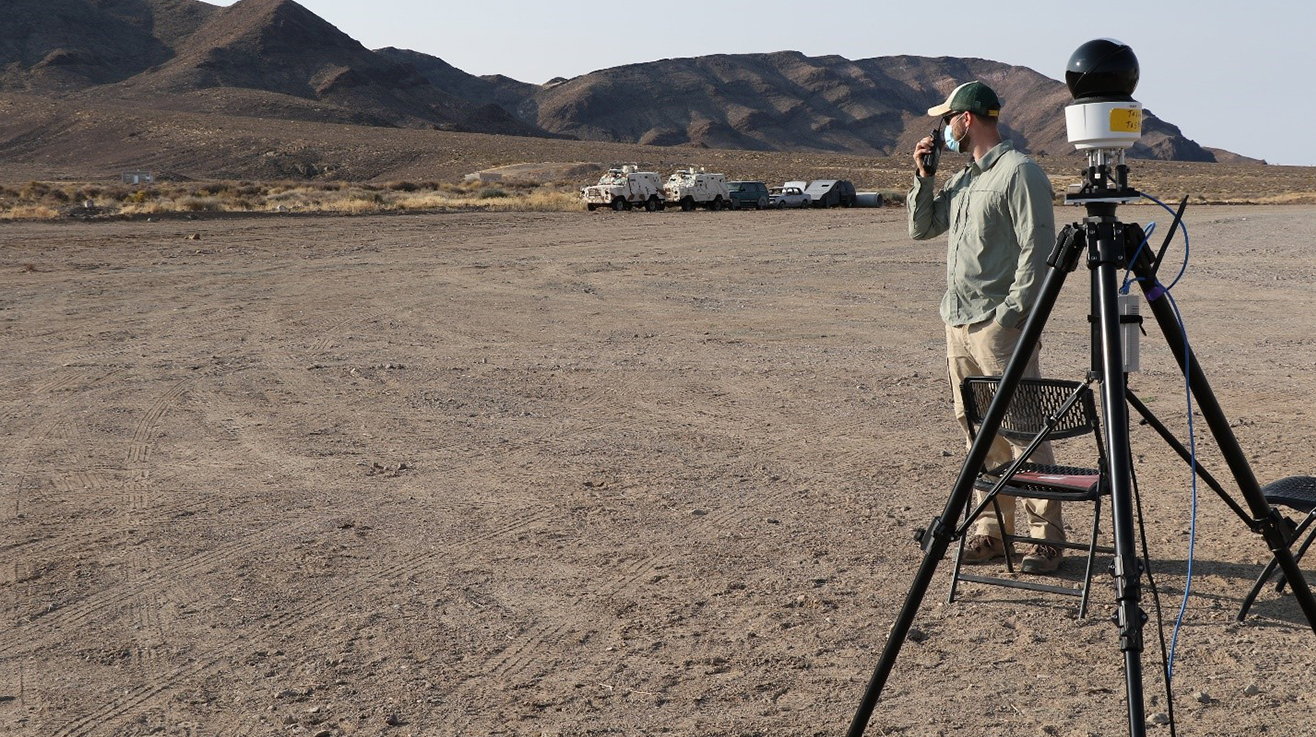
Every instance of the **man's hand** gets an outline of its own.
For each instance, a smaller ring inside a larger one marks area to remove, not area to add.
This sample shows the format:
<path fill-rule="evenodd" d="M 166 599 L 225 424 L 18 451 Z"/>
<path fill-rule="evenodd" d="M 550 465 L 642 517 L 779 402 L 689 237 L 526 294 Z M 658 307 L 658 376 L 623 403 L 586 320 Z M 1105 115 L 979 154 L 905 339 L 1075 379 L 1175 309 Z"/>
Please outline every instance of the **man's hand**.
<path fill-rule="evenodd" d="M 927 136 L 917 143 L 913 154 L 917 175 L 920 177 L 926 177 L 930 175 L 925 169 L 923 164 L 925 156 L 932 154 L 934 150 L 934 142 L 932 136 Z"/>

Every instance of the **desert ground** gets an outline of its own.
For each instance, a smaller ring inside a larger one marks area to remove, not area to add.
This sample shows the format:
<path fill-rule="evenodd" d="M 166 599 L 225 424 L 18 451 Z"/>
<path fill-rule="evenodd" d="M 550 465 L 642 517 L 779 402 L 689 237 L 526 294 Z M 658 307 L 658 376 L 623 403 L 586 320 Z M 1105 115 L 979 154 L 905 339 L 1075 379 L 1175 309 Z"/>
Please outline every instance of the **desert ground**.
<path fill-rule="evenodd" d="M 37 737 L 108 735 L 836 735 L 844 732 L 922 555 L 911 535 L 941 511 L 964 450 L 950 407 L 937 305 L 944 283 L 945 241 L 911 242 L 900 209 L 815 212 L 469 213 L 0 223 L 0 522 L 0 733 Z M 942 563 L 868 731 L 870 735 L 1124 735 L 1123 678 L 1103 561 L 1088 617 L 1078 619 L 1075 599 L 972 584 L 947 605 L 949 563 Z M 1262 481 L 1316 472 L 1316 340 L 1312 333 L 1316 207 L 1190 207 L 1191 264 L 1173 292 L 1202 363 Z M 1194 577 L 1174 665 L 1180 735 L 1309 734 L 1316 638 L 1291 596 L 1267 590 L 1241 626 L 1232 617 L 1267 555 L 1264 543 L 1204 487 L 1199 490 Z M 1190 474 L 1147 428 L 1131 430 L 1151 556 L 1169 628 L 1184 588 L 1189 538 Z M 1070 277 L 1043 343 L 1046 375 L 1081 379 L 1088 360 L 1086 271 Z M 1186 429 L 1182 381 L 1155 331 L 1131 385 L 1172 428 Z M 1149 716 L 1166 710 L 1152 618 L 1145 657 Z M 1198 446 L 1207 467 L 1228 478 L 1200 423 Z M 1152 207 L 1124 207 L 1125 220 L 1169 222 Z M 1075 537 L 1087 526 L 1089 510 L 1072 506 L 1067 517 Z M 1070 557 L 1057 579 L 1078 582 L 1081 567 Z"/>

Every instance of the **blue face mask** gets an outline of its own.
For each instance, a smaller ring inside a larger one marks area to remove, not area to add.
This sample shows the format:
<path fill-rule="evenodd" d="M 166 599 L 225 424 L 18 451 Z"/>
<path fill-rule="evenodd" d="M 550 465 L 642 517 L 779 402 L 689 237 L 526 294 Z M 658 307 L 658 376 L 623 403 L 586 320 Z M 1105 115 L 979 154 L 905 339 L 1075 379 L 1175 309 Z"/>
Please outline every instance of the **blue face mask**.
<path fill-rule="evenodd" d="M 952 123 L 946 125 L 943 129 L 943 138 L 946 149 L 957 153 L 961 151 L 961 140 L 955 138 L 953 132 L 953 120 Z"/>

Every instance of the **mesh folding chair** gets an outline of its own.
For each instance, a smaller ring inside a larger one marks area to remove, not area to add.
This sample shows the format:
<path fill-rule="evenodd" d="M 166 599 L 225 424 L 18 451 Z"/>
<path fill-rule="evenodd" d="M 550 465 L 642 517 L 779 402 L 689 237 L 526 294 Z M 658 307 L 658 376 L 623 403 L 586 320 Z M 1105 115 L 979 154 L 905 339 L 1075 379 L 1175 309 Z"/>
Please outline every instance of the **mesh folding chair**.
<path fill-rule="evenodd" d="M 1080 597 L 1079 617 L 1085 616 L 1096 553 L 1114 555 L 1113 547 L 1098 545 L 1102 498 L 1110 493 L 1106 463 L 1090 384 L 1056 379 L 1021 379 L 998 430 L 998 435 L 1026 448 L 1017 459 L 998 468 L 984 469 L 974 485 L 988 494 L 976 507 L 972 501 L 967 502 L 948 600 L 953 602 L 960 582 L 965 581 Z M 962 569 L 964 547 L 971 525 L 990 506 L 1002 532 L 1007 570 L 1014 574 L 1014 543 L 1041 543 L 1086 552 L 1086 568 L 1082 585 L 1071 587 L 1002 577 L 966 573 Z M 1056 500 L 1062 502 L 1092 502 L 1093 510 L 1091 533 L 1088 543 L 1045 540 L 1014 534 L 1004 524 L 997 498 L 1001 494 L 1015 497 Z M 1097 454 L 1097 468 L 1031 463 L 1029 458 L 1043 442 L 1053 442 L 1091 435 Z M 966 377 L 960 387 L 970 435 L 975 436 L 999 387 L 1000 377 Z"/>
<path fill-rule="evenodd" d="M 1283 518 L 1288 528 L 1290 546 L 1311 528 L 1294 555 L 1294 562 L 1298 563 L 1316 538 L 1316 528 L 1311 527 L 1316 519 L 1316 477 L 1294 476 L 1275 481 L 1262 488 L 1263 495 L 1272 506 L 1289 508 L 1306 515 L 1299 524 L 1287 518 Z M 1237 615 L 1237 621 L 1242 622 L 1260 592 L 1274 574 L 1278 566 L 1278 562 L 1273 556 L 1245 598 Z M 1275 591 L 1282 591 L 1287 584 L 1286 578 L 1281 573 Z"/>

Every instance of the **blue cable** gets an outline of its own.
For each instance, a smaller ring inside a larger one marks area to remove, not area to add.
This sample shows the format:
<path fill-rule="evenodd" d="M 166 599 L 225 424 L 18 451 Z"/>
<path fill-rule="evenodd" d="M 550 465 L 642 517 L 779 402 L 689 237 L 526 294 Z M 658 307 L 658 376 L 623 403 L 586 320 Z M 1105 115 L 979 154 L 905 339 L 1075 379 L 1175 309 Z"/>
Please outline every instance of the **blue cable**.
<path fill-rule="evenodd" d="M 1152 234 L 1156 231 L 1157 224 L 1153 221 L 1144 232 L 1144 238 L 1128 262 L 1129 268 L 1126 269 L 1123 281 L 1118 291 L 1122 294 L 1129 294 L 1130 282 L 1143 280 L 1140 278 L 1130 278 L 1131 274 L 1131 265 L 1135 263 L 1143 248 L 1146 247 Z"/>
<path fill-rule="evenodd" d="M 1184 344 L 1184 381 L 1189 439 L 1191 484 L 1189 541 L 1185 587 L 1172 635 L 1167 664 L 1167 681 L 1172 681 L 1177 641 L 1186 613 L 1192 583 L 1195 548 L 1198 489 L 1197 484 L 1195 434 L 1190 376 L 1191 349 L 1181 313 L 1170 292 L 1186 272 L 1190 252 L 1188 231 L 1181 218 L 1177 225 L 1184 235 L 1185 251 L 1180 270 L 1168 286 L 1163 285 L 1158 281 L 1147 294 L 1148 301 L 1153 301 L 1163 296 L 1167 298 L 1174 312 Z M 1159 205 L 1174 217 L 1175 211 L 1153 196 L 1145 194 L 1141 195 Z M 1130 264 L 1135 260 L 1155 229 L 1153 222 Z M 1127 271 L 1121 292 L 1127 293 L 1129 280 Z"/>
<path fill-rule="evenodd" d="M 1196 463 L 1195 433 L 1192 406 L 1191 387 L 1189 379 L 1191 351 L 1180 311 L 1172 295 L 1167 291 L 1165 295 L 1174 311 L 1184 343 L 1184 376 L 1187 411 L 1190 455 L 1192 460 L 1191 468 L 1190 522 L 1186 577 L 1183 595 L 1172 635 L 1167 668 L 1167 678 L 1172 681 L 1177 641 L 1186 613 L 1192 583 L 1195 546 L 1198 493 Z"/>

